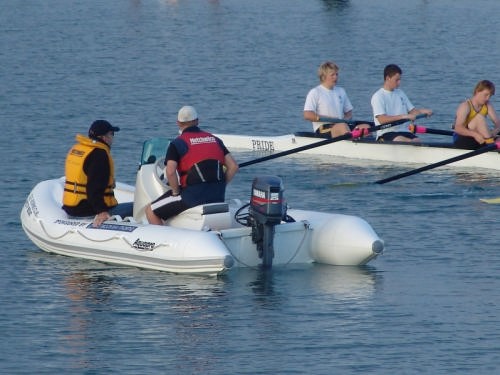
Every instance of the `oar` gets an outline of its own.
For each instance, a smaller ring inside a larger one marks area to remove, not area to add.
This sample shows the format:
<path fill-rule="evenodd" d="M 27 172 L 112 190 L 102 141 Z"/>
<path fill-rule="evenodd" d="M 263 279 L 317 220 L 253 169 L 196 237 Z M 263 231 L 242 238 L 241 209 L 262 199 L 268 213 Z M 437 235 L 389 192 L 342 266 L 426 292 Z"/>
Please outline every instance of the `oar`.
<path fill-rule="evenodd" d="M 410 132 L 415 133 L 423 133 L 432 134 L 447 135 L 451 136 L 455 133 L 454 132 L 449 130 L 433 129 L 418 125 L 414 124 L 410 124 L 408 128 Z"/>
<path fill-rule="evenodd" d="M 498 198 L 480 198 L 480 201 L 490 204 L 500 204 L 500 197 L 496 197 Z"/>
<path fill-rule="evenodd" d="M 493 143 L 467 153 L 454 157 L 435 163 L 419 168 L 412 170 L 390 177 L 380 180 L 374 182 L 377 184 L 383 184 L 409 176 L 428 170 L 432 169 L 448 164 L 462 160 L 482 154 L 491 151 L 496 150 L 500 148 L 500 141 L 496 141 L 498 142 Z"/>
<path fill-rule="evenodd" d="M 323 140 L 315 143 L 294 148 L 280 152 L 272 154 L 256 159 L 238 164 L 240 168 L 244 167 L 265 161 L 277 158 L 295 153 L 329 144 L 344 140 L 347 140 L 353 138 L 358 138 L 366 133 L 370 133 L 376 131 L 388 128 L 407 122 L 407 118 L 390 123 L 374 126 L 368 129 L 355 129 L 350 132 L 340 136 Z M 334 119 L 328 119 L 328 121 L 339 120 L 337 121 L 344 122 L 348 121 L 355 124 L 358 123 L 368 123 L 370 122 Z M 426 115 L 422 114 L 417 116 L 417 118 L 426 117 Z"/>

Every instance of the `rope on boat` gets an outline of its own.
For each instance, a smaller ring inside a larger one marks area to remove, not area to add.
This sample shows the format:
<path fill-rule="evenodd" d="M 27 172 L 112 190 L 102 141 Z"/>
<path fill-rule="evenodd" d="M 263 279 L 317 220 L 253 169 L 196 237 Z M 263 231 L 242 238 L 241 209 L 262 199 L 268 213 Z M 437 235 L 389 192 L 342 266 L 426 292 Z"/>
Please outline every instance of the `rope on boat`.
<path fill-rule="evenodd" d="M 124 238 L 123 237 L 118 235 L 114 235 L 111 237 L 106 239 L 100 240 L 93 239 L 87 236 L 83 233 L 77 230 L 76 229 L 75 233 L 80 234 L 81 237 L 90 241 L 97 242 L 105 242 L 110 241 L 114 239 L 120 239 L 124 240 Z"/>
<path fill-rule="evenodd" d="M 76 229 L 72 228 L 73 229 L 68 230 L 61 235 L 59 236 L 54 236 L 49 233 L 46 229 L 41 219 L 37 219 L 40 226 L 46 235 L 53 240 L 57 240 L 62 238 L 71 233 L 75 233 L 80 235 L 82 237 L 90 241 L 97 242 L 105 242 L 110 241 L 114 239 L 120 239 L 120 237 L 123 241 L 125 239 L 121 236 L 117 235 L 113 235 L 112 237 L 106 239 L 100 240 L 92 239 L 85 235 L 80 231 Z"/>
<path fill-rule="evenodd" d="M 46 229 L 41 219 L 38 219 L 38 222 L 44 233 L 50 238 L 54 240 L 56 240 L 62 238 L 71 232 L 74 232 L 74 230 L 69 230 L 63 233 L 62 235 L 58 236 L 52 236 Z"/>
<path fill-rule="evenodd" d="M 232 252 L 230 247 L 229 247 L 221 233 L 219 232 L 218 234 L 220 239 L 226 247 L 232 257 L 239 263 L 245 266 L 246 267 L 255 269 L 259 268 L 256 266 L 251 266 L 247 264 L 240 259 Z"/>
<path fill-rule="evenodd" d="M 312 231 L 311 230 L 310 224 L 308 221 L 304 220 L 301 222 L 303 222 L 305 229 L 303 237 L 298 246 L 295 252 L 288 262 L 285 263 L 285 265 L 287 265 L 297 256 L 299 251 L 303 244 L 307 236 L 308 232 Z"/>
<path fill-rule="evenodd" d="M 71 233 L 78 234 L 83 238 L 89 241 L 98 243 L 102 243 L 110 241 L 116 239 L 120 239 L 131 248 L 139 250 L 136 246 L 125 237 L 121 235 L 116 234 L 106 239 L 100 240 L 95 239 L 91 238 L 83 233 L 77 229 L 72 228 L 68 230 L 59 236 L 54 236 L 49 233 L 45 227 L 42 219 L 38 219 L 39 224 L 46 236 L 53 240 L 58 240 L 62 238 Z M 164 242 L 148 247 L 152 250 L 154 250 L 161 246 L 165 246 L 169 247 L 172 246 L 168 243 Z M 135 223 L 135 220 L 129 220 L 128 216 L 124 221 L 130 221 L 131 223 Z"/>
<path fill-rule="evenodd" d="M 308 232 L 310 232 L 311 228 L 310 224 L 307 220 L 303 220 L 302 223 L 304 224 L 304 228 L 306 229 L 302 238 L 297 247 L 297 248 L 294 253 L 287 262 L 284 263 L 283 266 L 287 266 L 289 264 L 295 259 L 303 245 L 307 236 Z M 257 266 L 251 266 L 247 264 L 240 259 L 232 252 L 230 247 L 229 247 L 225 241 L 223 236 L 219 232 L 219 237 L 224 244 L 228 250 L 230 254 L 234 259 L 245 267 L 257 269 L 259 267 Z"/>
<path fill-rule="evenodd" d="M 42 219 L 37 219 L 39 224 L 46 236 L 53 240 L 58 240 L 62 238 L 71 233 L 80 235 L 83 238 L 89 241 L 98 243 L 102 243 L 111 241 L 115 239 L 120 239 L 130 247 L 132 248 L 136 248 L 136 246 L 123 236 L 119 235 L 114 235 L 108 238 L 100 240 L 90 238 L 86 235 L 77 229 L 73 228 L 69 230 L 58 236 L 54 236 L 49 233 L 46 228 L 44 224 Z M 283 264 L 285 266 L 291 263 L 297 256 L 299 252 L 303 245 L 308 233 L 311 229 L 310 227 L 310 223 L 305 220 L 302 220 L 305 229 L 304 234 L 295 251 L 288 261 Z M 257 267 L 250 266 L 237 257 L 231 250 L 224 239 L 219 231 L 219 238 L 224 244 L 228 250 L 231 256 L 238 262 L 246 267 L 253 268 L 257 269 Z M 170 243 L 159 243 L 154 245 L 149 248 L 152 250 L 154 250 L 161 246 L 170 246 Z"/>

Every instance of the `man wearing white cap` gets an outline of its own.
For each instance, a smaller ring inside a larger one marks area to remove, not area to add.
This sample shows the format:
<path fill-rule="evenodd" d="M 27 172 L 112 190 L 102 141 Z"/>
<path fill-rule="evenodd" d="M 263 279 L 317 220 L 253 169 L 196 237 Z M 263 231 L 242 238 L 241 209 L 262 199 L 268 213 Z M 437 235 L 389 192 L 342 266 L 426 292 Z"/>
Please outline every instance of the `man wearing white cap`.
<path fill-rule="evenodd" d="M 165 175 L 171 190 L 161 196 L 146 207 L 146 215 L 149 223 L 162 225 L 163 221 L 191 207 L 207 203 L 224 202 L 226 184 L 230 182 L 239 169 L 238 165 L 221 140 L 213 135 L 200 129 L 198 125 L 198 114 L 193 106 L 183 106 L 178 113 L 177 124 L 181 134 L 169 144 L 165 160 Z"/>

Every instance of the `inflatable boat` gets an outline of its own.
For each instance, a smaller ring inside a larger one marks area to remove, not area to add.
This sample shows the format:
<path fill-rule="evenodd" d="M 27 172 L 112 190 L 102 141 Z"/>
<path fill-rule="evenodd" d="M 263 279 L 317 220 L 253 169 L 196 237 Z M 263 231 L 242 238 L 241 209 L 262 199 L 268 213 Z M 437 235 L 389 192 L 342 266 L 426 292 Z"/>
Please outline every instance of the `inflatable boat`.
<path fill-rule="evenodd" d="M 269 268 L 286 264 L 315 262 L 333 265 L 359 266 L 367 263 L 379 255 L 384 249 L 384 243 L 365 220 L 356 216 L 292 209 L 288 209 L 285 201 L 283 184 L 280 178 L 275 176 L 261 176 L 254 179 L 249 196 L 245 201 L 234 199 L 226 202 L 206 204 L 191 208 L 161 225 L 150 225 L 145 218 L 145 208 L 148 203 L 169 189 L 163 177 L 164 161 L 168 140 L 164 138 L 155 138 L 145 142 L 135 186 L 117 182 L 115 193 L 118 202 L 134 202 L 133 218 L 115 216 L 98 227 L 93 227 L 93 217 L 70 217 L 61 209 L 64 177 L 38 182 L 27 198 L 20 215 L 23 229 L 32 242 L 42 250 L 52 253 L 121 265 L 178 273 L 217 275 L 225 272 L 234 267 L 262 267 Z"/>

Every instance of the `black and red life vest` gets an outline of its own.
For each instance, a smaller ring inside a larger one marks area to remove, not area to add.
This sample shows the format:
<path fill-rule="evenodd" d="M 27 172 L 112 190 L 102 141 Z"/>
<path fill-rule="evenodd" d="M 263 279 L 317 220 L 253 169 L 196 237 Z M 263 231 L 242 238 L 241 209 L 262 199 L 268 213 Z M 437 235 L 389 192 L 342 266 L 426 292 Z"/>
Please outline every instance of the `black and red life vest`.
<path fill-rule="evenodd" d="M 184 131 L 179 137 L 186 143 L 188 150 L 181 158 L 178 167 L 180 178 L 181 187 L 207 182 L 211 182 L 224 181 L 224 152 L 216 137 L 209 133 L 204 131 L 194 132 L 188 132 Z"/>

